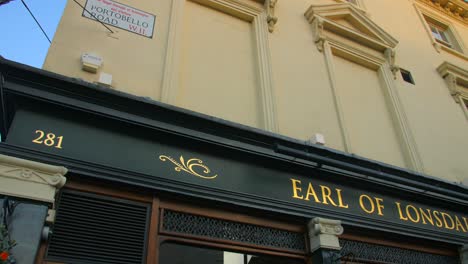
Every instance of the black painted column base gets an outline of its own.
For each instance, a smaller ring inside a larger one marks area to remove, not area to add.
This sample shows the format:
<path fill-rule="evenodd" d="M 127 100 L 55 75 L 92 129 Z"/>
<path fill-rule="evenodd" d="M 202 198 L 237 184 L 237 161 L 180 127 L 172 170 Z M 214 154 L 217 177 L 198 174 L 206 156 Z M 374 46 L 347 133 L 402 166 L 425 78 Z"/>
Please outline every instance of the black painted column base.
<path fill-rule="evenodd" d="M 341 257 L 340 252 L 336 250 L 322 249 L 318 249 L 312 253 L 312 257 L 311 259 L 313 264 L 340 264 L 341 262 Z"/>
<path fill-rule="evenodd" d="M 462 247 L 461 247 L 459 251 L 460 251 L 460 263 L 463 264 L 468 264 L 468 244 L 467 244 Z"/>

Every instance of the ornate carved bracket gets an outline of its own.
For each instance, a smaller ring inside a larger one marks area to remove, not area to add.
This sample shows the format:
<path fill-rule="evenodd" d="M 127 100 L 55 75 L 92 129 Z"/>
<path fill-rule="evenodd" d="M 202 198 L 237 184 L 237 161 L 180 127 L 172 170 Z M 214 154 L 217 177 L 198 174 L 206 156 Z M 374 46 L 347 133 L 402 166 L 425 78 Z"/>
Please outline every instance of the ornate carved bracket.
<path fill-rule="evenodd" d="M 396 75 L 400 68 L 395 63 L 395 61 L 396 53 L 394 49 L 387 48 L 384 53 L 385 57 L 388 62 L 390 66 L 390 69 L 394 77 L 394 79 L 396 79 Z"/>
<path fill-rule="evenodd" d="M 266 3 L 267 9 L 267 20 L 269 32 L 271 33 L 274 31 L 274 27 L 276 24 L 278 20 L 278 19 L 275 15 L 275 8 L 278 1 L 279 0 L 268 0 L 264 3 Z"/>
<path fill-rule="evenodd" d="M 324 29 L 324 25 L 323 21 L 324 20 L 319 17 L 315 17 L 312 23 L 314 37 L 314 41 L 316 44 L 319 51 L 322 52 L 324 48 L 324 44 L 326 39 L 323 33 Z"/>
<path fill-rule="evenodd" d="M 55 192 L 65 184 L 66 180 L 64 176 L 67 172 L 67 169 L 63 167 L 54 166 L 22 159 L 12 157 L 4 155 L 0 155 L 0 180 L 3 184 L 0 184 L 0 194 L 28 199 L 38 201 L 46 202 L 54 204 L 55 199 Z"/>
<path fill-rule="evenodd" d="M 448 62 L 444 62 L 436 69 L 439 73 L 446 82 L 450 93 L 454 99 L 456 103 L 461 103 L 460 97 L 468 98 L 468 71 L 461 68 Z"/>
<path fill-rule="evenodd" d="M 313 252 L 319 249 L 323 249 L 340 250 L 341 248 L 339 244 L 339 241 L 337 236 L 342 234 L 344 230 L 341 224 L 341 221 L 322 218 L 317 217 L 311 220 L 308 224 L 308 228 L 310 243 L 310 251 Z"/>
<path fill-rule="evenodd" d="M 468 24 L 468 5 L 462 0 L 419 0 L 419 2 L 421 2 L 445 14 L 447 14 L 467 24 Z"/>

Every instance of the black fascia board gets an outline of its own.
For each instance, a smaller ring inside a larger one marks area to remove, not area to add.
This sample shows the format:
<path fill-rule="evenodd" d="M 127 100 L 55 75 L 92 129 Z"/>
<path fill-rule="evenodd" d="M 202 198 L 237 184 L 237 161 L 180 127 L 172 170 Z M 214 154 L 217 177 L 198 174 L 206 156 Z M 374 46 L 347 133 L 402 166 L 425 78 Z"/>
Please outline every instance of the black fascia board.
<path fill-rule="evenodd" d="M 159 102 L 150 99 L 129 94 L 83 81 L 14 62 L 0 57 L 0 71 L 3 86 L 2 97 L 7 105 L 15 103 L 10 101 L 15 97 L 6 97 L 5 93 L 40 99 L 49 103 L 72 107 L 111 118 L 161 130 L 170 131 L 177 134 L 220 145 L 226 145 L 254 153 L 273 156 L 296 163 L 312 163 L 316 166 L 325 166 L 345 173 L 351 176 L 381 185 L 389 186 L 414 193 L 467 206 L 468 202 L 468 187 L 431 176 L 343 152 L 323 146 L 308 144 L 307 142 L 291 138 L 259 129 L 250 127 Z M 33 87 L 33 89 L 15 89 L 22 86 Z M 78 106 L 73 102 L 83 102 Z M 140 117 L 137 122 L 134 117 Z"/>

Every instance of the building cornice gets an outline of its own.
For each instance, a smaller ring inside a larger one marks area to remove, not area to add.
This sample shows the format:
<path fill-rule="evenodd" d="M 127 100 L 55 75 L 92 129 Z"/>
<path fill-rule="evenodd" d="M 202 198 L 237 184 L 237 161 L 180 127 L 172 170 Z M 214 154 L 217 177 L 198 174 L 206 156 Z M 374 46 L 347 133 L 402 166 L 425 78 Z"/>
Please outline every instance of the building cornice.
<path fill-rule="evenodd" d="M 461 0 L 418 0 L 416 1 L 422 3 L 430 7 L 433 9 L 445 14 L 462 22 L 465 24 L 468 24 L 468 4 Z"/>

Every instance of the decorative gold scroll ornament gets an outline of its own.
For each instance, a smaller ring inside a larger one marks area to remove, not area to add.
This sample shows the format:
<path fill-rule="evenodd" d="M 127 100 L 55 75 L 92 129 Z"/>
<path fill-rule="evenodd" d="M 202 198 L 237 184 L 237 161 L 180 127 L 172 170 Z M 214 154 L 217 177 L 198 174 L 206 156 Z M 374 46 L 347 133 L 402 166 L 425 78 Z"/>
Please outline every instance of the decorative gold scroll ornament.
<path fill-rule="evenodd" d="M 218 175 L 214 175 L 210 176 L 208 175 L 212 172 L 211 171 L 206 165 L 204 165 L 202 160 L 196 158 L 192 158 L 185 162 L 184 157 L 180 155 L 180 163 L 176 161 L 176 160 L 169 156 L 164 155 L 160 155 L 159 158 L 163 162 L 168 160 L 177 166 L 173 169 L 178 172 L 184 171 L 195 176 L 205 179 L 213 179 L 217 177 Z M 199 172 L 195 171 L 196 168 L 200 168 L 198 170 Z"/>

